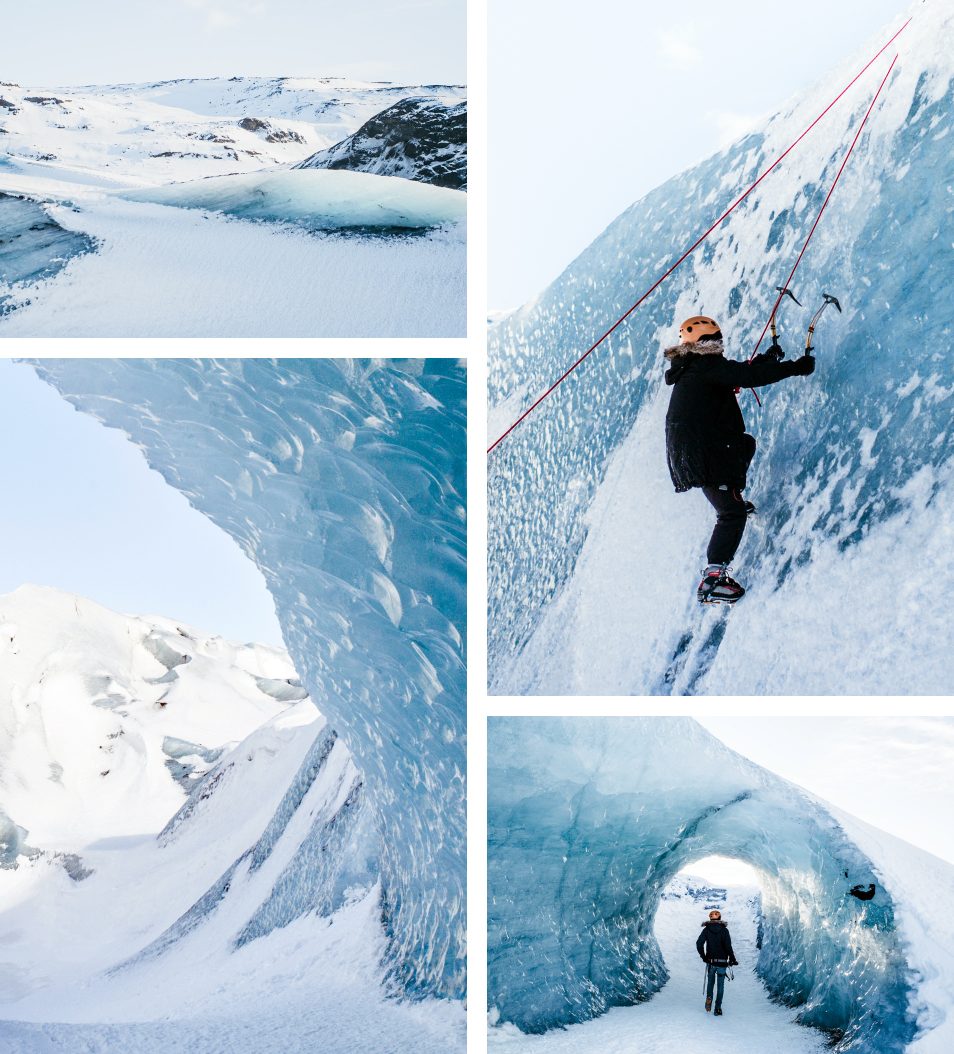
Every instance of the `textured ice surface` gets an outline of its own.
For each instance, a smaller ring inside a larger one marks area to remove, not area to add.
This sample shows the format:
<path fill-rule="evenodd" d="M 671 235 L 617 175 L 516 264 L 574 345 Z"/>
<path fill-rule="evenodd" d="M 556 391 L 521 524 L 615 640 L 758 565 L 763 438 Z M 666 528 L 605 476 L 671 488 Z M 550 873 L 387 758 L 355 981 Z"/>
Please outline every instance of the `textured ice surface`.
<path fill-rule="evenodd" d="M 453 224 L 463 219 L 466 212 L 466 195 L 462 192 L 395 177 L 360 172 L 309 169 L 235 176 L 220 176 L 168 186 L 126 192 L 124 196 L 130 200 L 217 211 L 244 218 L 295 223 L 315 230 L 358 229 L 386 230 L 431 228 Z"/>
<path fill-rule="evenodd" d="M 757 870 L 763 885 L 762 942 L 756 971 L 774 998 L 798 1010 L 798 1022 L 828 1030 L 840 1049 L 877 1054 L 903 1051 L 915 1032 L 906 962 L 896 930 L 893 890 L 885 890 L 870 861 L 816 799 L 735 754 L 689 719 L 493 719 L 489 729 L 489 917 L 488 921 L 489 1001 L 503 1019 L 527 1031 L 541 1031 L 601 1014 L 610 1007 L 646 1000 L 662 987 L 668 973 L 652 930 L 660 896 L 676 874 L 697 859 L 714 854 L 743 860 Z M 850 886 L 871 882 L 880 886 L 874 900 L 862 903 L 849 895 Z"/>
<path fill-rule="evenodd" d="M 58 224 L 39 203 L 20 196 L 0 193 L 0 287 L 9 287 L 20 282 L 27 282 L 49 277 L 61 270 L 70 258 L 80 253 L 90 251 L 95 243 L 85 234 L 67 230 Z M 7 295 L 0 295 L 0 314 L 4 313 Z"/>
<path fill-rule="evenodd" d="M 450 360 L 241 360 L 73 360 L 36 362 L 37 371 L 79 408 L 128 433 L 152 465 L 198 509 L 230 533 L 261 569 L 273 595 L 287 646 L 307 690 L 355 759 L 374 824 L 389 972 L 408 994 L 462 995 L 464 982 L 465 620 L 465 383 L 463 366 Z M 313 846 L 295 866 L 311 898 L 317 881 L 332 900 L 342 876 L 330 870 L 321 878 L 317 855 L 328 830 L 316 823 Z M 297 897 L 293 873 L 256 924 L 263 933 L 293 909 L 284 899 Z M 354 855 L 359 867 L 363 840 L 358 838 Z"/>
<path fill-rule="evenodd" d="M 731 358 L 748 356 L 892 55 L 887 54 L 699 250 L 652 297 L 489 457 L 490 664 L 499 690 L 558 692 L 801 692 L 941 692 L 949 681 L 950 629 L 943 616 L 954 511 L 952 478 L 951 219 L 954 14 L 942 0 L 912 6 L 913 21 L 898 42 L 900 56 L 793 283 L 805 311 L 787 302 L 780 315 L 783 345 L 795 356 L 823 289 L 840 297 L 845 314 L 828 313 L 816 334 L 818 371 L 767 390 L 763 410 L 744 392 L 740 404 L 760 444 L 749 483 L 759 516 L 749 527 L 736 566 L 749 593 L 726 625 L 693 610 L 694 575 L 703 562 L 712 513 L 698 492 L 675 496 L 666 469 L 663 426 L 666 402 L 661 349 L 677 339 L 673 321 L 701 311 L 720 319 Z M 583 353 L 811 121 L 900 23 L 900 18 L 843 67 L 756 133 L 658 188 L 623 213 L 541 296 L 492 329 L 490 341 L 491 432 L 494 438 Z M 881 575 L 892 568 L 892 603 L 884 606 Z"/>

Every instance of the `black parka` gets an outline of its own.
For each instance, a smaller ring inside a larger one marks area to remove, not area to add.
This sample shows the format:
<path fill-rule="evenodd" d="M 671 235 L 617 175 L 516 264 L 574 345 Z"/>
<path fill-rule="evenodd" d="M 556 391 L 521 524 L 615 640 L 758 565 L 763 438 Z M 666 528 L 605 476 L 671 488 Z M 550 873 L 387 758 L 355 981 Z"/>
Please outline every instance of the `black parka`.
<path fill-rule="evenodd" d="M 727 926 L 723 921 L 709 921 L 704 924 L 696 943 L 697 950 L 704 961 L 717 965 L 738 965 L 733 950 L 730 935 Z"/>
<path fill-rule="evenodd" d="M 677 493 L 698 487 L 727 485 L 741 490 L 746 484 L 746 471 L 755 451 L 755 439 L 747 433 L 734 390 L 768 385 L 803 372 L 797 361 L 779 361 L 761 354 L 750 363 L 725 359 L 722 354 L 722 343 L 716 341 L 694 346 L 705 351 L 682 351 L 685 345 L 666 351 L 671 363 L 664 380 L 673 388 L 666 419 L 667 455 L 671 477 Z"/>

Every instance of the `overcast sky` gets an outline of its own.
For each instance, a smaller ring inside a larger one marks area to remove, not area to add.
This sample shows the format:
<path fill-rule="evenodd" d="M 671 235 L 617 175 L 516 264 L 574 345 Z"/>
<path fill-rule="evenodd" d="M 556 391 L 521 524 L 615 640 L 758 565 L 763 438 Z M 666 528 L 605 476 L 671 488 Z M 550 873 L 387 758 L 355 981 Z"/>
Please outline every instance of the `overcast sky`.
<path fill-rule="evenodd" d="M 856 717 L 810 718 L 704 718 L 701 723 L 729 747 L 870 824 L 888 832 L 954 864 L 954 778 L 954 718 L 895 717 L 873 718 L 860 715 Z M 916 711 L 916 701 L 905 708 Z"/>
<path fill-rule="evenodd" d="M 798 4 L 755 0 L 681 0 L 677 3 L 613 0 L 490 0 L 489 163 L 489 306 L 492 311 L 515 308 L 540 292 L 626 207 L 671 176 L 721 149 L 859 50 L 910 5 L 904 0 L 802 0 Z"/>
<path fill-rule="evenodd" d="M 246 75 L 277 76 L 342 76 L 412 83 L 464 83 L 466 79 L 466 0 L 211 0 L 44 0 L 40 3 L 4 3 L 0 44 L 0 77 L 23 84 L 50 86 L 147 81 L 171 78 Z"/>
<path fill-rule="evenodd" d="M 190 506 L 184 496 L 148 467 L 142 453 L 120 433 L 73 409 L 53 388 L 40 381 L 30 367 L 0 359 L 0 493 L 4 498 L 0 523 L 0 593 L 7 593 L 25 583 L 50 586 L 87 597 L 113 610 L 136 615 L 158 614 L 191 624 L 194 628 L 241 642 L 253 641 L 283 646 L 271 598 L 260 573 L 231 537 Z"/>

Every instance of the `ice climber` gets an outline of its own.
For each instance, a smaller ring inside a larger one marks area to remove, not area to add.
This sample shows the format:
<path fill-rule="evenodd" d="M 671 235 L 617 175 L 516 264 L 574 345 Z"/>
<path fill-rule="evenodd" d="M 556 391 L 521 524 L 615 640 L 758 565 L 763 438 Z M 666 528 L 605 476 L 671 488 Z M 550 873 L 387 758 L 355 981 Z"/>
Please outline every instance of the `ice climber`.
<path fill-rule="evenodd" d="M 743 498 L 747 470 L 756 450 L 756 439 L 747 433 L 735 391 L 769 385 L 795 375 L 809 376 L 815 369 L 815 358 L 807 353 L 794 361 L 782 361 L 783 352 L 777 343 L 748 363 L 725 359 L 721 329 L 713 319 L 699 315 L 685 320 L 679 330 L 681 343 L 664 351 L 670 365 L 664 379 L 672 389 L 666 420 L 666 444 L 670 474 L 677 493 L 699 487 L 716 511 L 716 523 L 708 545 L 707 564 L 696 595 L 701 603 L 734 603 L 744 595 L 745 589 L 729 575 L 730 565 L 740 544 L 748 516 L 755 511 L 754 506 Z"/>
<path fill-rule="evenodd" d="M 712 1010 L 713 990 L 716 986 L 714 1015 L 722 1016 L 722 1006 L 727 969 L 738 964 L 733 952 L 731 940 L 727 925 L 721 919 L 721 913 L 717 910 L 712 910 L 696 942 L 696 946 L 700 956 L 706 964 L 706 995 L 705 1008 L 707 1013 Z"/>

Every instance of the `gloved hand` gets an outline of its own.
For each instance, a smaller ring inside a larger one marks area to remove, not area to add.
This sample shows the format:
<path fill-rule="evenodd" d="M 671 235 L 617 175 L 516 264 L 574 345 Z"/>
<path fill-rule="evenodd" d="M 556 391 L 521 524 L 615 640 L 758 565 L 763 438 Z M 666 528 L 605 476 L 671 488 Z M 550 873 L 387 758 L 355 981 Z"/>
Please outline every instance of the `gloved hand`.
<path fill-rule="evenodd" d="M 815 369 L 815 358 L 810 354 L 806 353 L 798 359 L 794 361 L 795 371 L 796 375 L 800 375 L 807 376 L 812 374 Z"/>
<path fill-rule="evenodd" d="M 771 358 L 778 362 L 784 358 L 785 352 L 776 341 L 766 350 L 765 354 L 767 358 Z"/>
<path fill-rule="evenodd" d="M 729 966 L 731 966 L 732 967 L 740 965 L 734 956 L 730 959 Z"/>

